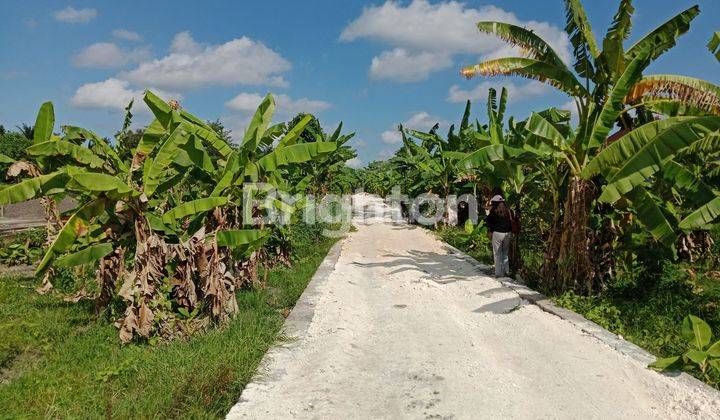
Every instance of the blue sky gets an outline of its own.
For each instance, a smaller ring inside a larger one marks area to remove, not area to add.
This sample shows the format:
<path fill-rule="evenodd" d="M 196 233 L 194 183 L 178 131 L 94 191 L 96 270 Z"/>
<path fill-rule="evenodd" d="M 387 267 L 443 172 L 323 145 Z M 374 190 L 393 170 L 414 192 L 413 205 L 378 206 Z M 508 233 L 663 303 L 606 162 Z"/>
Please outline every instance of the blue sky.
<path fill-rule="evenodd" d="M 516 78 L 463 80 L 458 73 L 460 66 L 509 52 L 501 41 L 478 35 L 472 24 L 479 20 L 503 20 L 533 28 L 551 42 L 561 54 L 569 55 L 568 42 L 562 31 L 564 16 L 561 0 L 510 0 L 450 2 L 420 0 L 395 2 L 328 1 L 201 2 L 176 0 L 147 2 L 73 1 L 3 1 L 3 24 L 0 28 L 0 123 L 10 127 L 33 122 L 38 105 L 47 100 L 54 101 L 58 123 L 81 125 L 108 137 L 122 125 L 122 105 L 146 88 L 154 88 L 167 98 L 179 98 L 183 107 L 206 119 L 220 118 L 239 136 L 259 97 L 270 91 L 277 95 L 279 121 L 301 110 L 315 112 L 328 130 L 342 120 L 347 130 L 355 131 L 360 164 L 388 156 L 399 146 L 394 128 L 400 121 L 419 129 L 459 119 L 466 98 L 480 98 L 476 109 L 481 112 L 488 87 L 510 86 L 510 113 L 523 118 L 533 109 L 567 105 L 569 98 L 539 84 Z M 720 1 L 635 0 L 634 30 L 627 45 L 680 11 L 699 3 L 702 12 L 678 46 L 653 64 L 648 73 L 678 73 L 720 82 L 718 65 L 704 47 L 711 33 L 719 29 Z M 596 36 L 601 39 L 618 4 L 609 0 L 584 0 Z M 148 123 L 149 115 L 136 100 L 136 124 Z"/>

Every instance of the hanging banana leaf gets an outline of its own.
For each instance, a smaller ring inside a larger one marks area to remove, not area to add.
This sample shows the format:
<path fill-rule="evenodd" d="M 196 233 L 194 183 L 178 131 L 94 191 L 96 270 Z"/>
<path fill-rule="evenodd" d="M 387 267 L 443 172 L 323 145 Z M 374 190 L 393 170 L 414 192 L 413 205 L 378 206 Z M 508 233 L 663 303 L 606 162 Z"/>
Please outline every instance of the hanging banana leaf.
<path fill-rule="evenodd" d="M 42 274 L 48 269 L 51 262 L 59 255 L 66 251 L 71 247 L 78 237 L 87 233 L 91 219 L 99 215 L 105 211 L 106 205 L 106 199 L 102 198 L 91 201 L 78 209 L 67 221 L 47 250 L 36 270 L 36 274 Z"/>
<path fill-rule="evenodd" d="M 233 248 L 239 247 L 256 243 L 268 236 L 269 234 L 268 230 L 250 229 L 246 229 L 242 230 L 223 230 L 216 233 L 217 246 L 225 246 Z"/>
<path fill-rule="evenodd" d="M 0 152 L 0 163 L 3 163 L 10 164 L 15 162 L 15 160 L 4 154 L 1 154 Z"/>
<path fill-rule="evenodd" d="M 113 252 L 114 246 L 112 243 L 103 243 L 99 244 L 91 245 L 81 250 L 64 256 L 59 258 L 55 261 L 54 265 L 58 267 L 70 267 L 92 263 L 96 262 L 109 254 Z"/>
<path fill-rule="evenodd" d="M 226 205 L 228 201 L 227 197 L 207 197 L 183 203 L 171 209 L 162 215 L 162 221 L 166 224 L 172 224 L 175 220 L 212 210 L 217 207 Z"/>
<path fill-rule="evenodd" d="M 166 130 L 158 119 L 154 119 L 148 127 L 144 131 L 140 141 L 135 150 L 135 154 L 147 155 L 150 154 L 157 144 L 161 142 L 162 138 L 167 134 Z"/>
<path fill-rule="evenodd" d="M 679 224 L 679 228 L 688 231 L 703 229 L 708 229 L 710 224 L 715 222 L 720 216 L 720 196 L 718 196 L 713 199 L 696 210 L 682 220 Z"/>
<path fill-rule="evenodd" d="M 620 168 L 608 182 L 607 188 L 617 189 L 620 194 L 628 192 L 634 187 L 640 184 L 659 170 L 663 162 L 707 135 L 711 135 L 720 129 L 720 117 L 711 116 L 707 117 L 698 117 L 671 126 L 659 134 L 648 143 L 628 160 Z"/>
<path fill-rule="evenodd" d="M 664 131 L 670 127 L 682 122 L 692 120 L 692 117 L 674 117 L 666 119 L 654 121 L 643 125 L 631 131 L 618 139 L 604 149 L 589 162 L 583 170 L 582 175 L 585 179 L 589 179 L 596 175 L 601 174 L 607 175 L 610 169 L 619 166 L 632 157 L 645 146 L 655 139 L 657 135 Z"/>
<path fill-rule="evenodd" d="M 638 218 L 656 240 L 668 246 L 672 246 L 677 236 L 672 226 L 665 217 L 652 196 L 642 187 L 637 187 L 628 194 L 628 196 L 632 202 Z"/>
<path fill-rule="evenodd" d="M 68 174 L 63 171 L 58 171 L 50 174 L 39 176 L 23 180 L 17 183 L 8 185 L 0 190 L 0 205 L 3 205 L 22 202 L 38 197 L 56 189 L 63 189 L 69 180 Z"/>
<path fill-rule="evenodd" d="M 89 191 L 111 193 L 115 193 L 121 196 L 130 193 L 134 191 L 131 187 L 117 177 L 108 174 L 88 172 L 73 174 L 71 178 L 67 184 L 66 188 L 81 192 Z"/>
<path fill-rule="evenodd" d="M 228 157 L 233 151 L 229 144 L 218 136 L 212 129 L 199 125 L 187 123 L 183 123 L 182 126 L 187 132 L 196 136 L 206 142 L 224 158 Z"/>
<path fill-rule="evenodd" d="M 51 156 L 67 156 L 80 163 L 95 168 L 100 168 L 105 164 L 104 160 L 99 157 L 88 148 L 74 144 L 68 141 L 62 140 L 51 140 L 37 143 L 36 143 L 26 149 L 28 154 L 32 156 L 38 156 L 42 157 Z"/>

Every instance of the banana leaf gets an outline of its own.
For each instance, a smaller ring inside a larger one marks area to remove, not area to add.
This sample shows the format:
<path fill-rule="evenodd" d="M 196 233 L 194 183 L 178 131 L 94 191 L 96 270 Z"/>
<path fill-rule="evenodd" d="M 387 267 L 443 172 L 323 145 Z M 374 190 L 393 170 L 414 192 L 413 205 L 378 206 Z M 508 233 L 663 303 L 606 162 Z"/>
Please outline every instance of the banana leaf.
<path fill-rule="evenodd" d="M 278 143 L 277 148 L 293 145 L 296 141 L 299 136 L 303 131 L 308 123 L 313 119 L 313 116 L 308 114 L 303 117 Z"/>
<path fill-rule="evenodd" d="M 603 105 L 598 119 L 592 129 L 586 149 L 591 150 L 602 145 L 624 107 L 623 100 L 634 84 L 640 79 L 643 70 L 649 62 L 649 51 L 645 51 L 631 61 L 611 91 L 609 97 Z"/>
<path fill-rule="evenodd" d="M 89 149 L 64 140 L 50 140 L 36 143 L 26 149 L 28 154 L 32 156 L 67 156 L 80 163 L 95 168 L 101 168 L 106 162 Z"/>
<path fill-rule="evenodd" d="M 626 55 L 626 60 L 630 61 L 639 55 L 643 51 L 648 49 L 652 50 L 651 60 L 655 59 L 671 48 L 675 46 L 677 37 L 687 32 L 690 27 L 690 23 L 700 12 L 700 8 L 696 5 L 689 8 L 670 19 L 643 37 L 627 50 Z"/>
<path fill-rule="evenodd" d="M 67 184 L 66 188 L 80 192 L 92 191 L 96 192 L 115 193 L 121 196 L 135 191 L 130 186 L 117 177 L 111 175 L 100 173 L 85 172 L 72 175 L 70 180 Z"/>
<path fill-rule="evenodd" d="M 54 265 L 58 267 L 70 267 L 92 263 L 101 259 L 112 252 L 115 246 L 111 243 L 102 243 L 100 244 L 91 245 L 83 249 L 59 258 L 55 261 Z"/>
<path fill-rule="evenodd" d="M 688 231 L 703 229 L 708 229 L 710 224 L 716 221 L 720 215 L 720 196 L 716 197 L 694 211 L 683 219 L 679 224 L 679 228 Z"/>
<path fill-rule="evenodd" d="M 55 119 L 54 112 L 54 108 L 52 102 L 46 102 L 41 105 L 38 113 L 34 127 L 33 142 L 38 143 L 50 140 L 53 133 Z"/>
<path fill-rule="evenodd" d="M 172 224 L 176 220 L 185 217 L 194 215 L 208 211 L 220 206 L 225 206 L 228 202 L 227 197 L 208 197 L 194 200 L 179 205 L 162 214 L 162 221 L 166 224 Z"/>
<path fill-rule="evenodd" d="M 282 166 L 293 163 L 300 163 L 308 161 L 319 155 L 331 152 L 337 150 L 337 144 L 333 142 L 314 142 L 312 143 L 302 143 L 277 149 L 264 156 L 258 160 L 258 165 L 267 171 L 272 171 Z"/>
<path fill-rule="evenodd" d="M 598 174 L 602 174 L 607 175 L 610 169 L 618 167 L 632 157 L 645 146 L 655 139 L 657 135 L 664 131 L 670 127 L 682 122 L 692 120 L 692 117 L 674 117 L 666 119 L 654 121 L 643 125 L 633 130 L 621 137 L 605 148 L 588 163 L 583 170 L 582 175 L 585 179 L 589 179 Z"/>
<path fill-rule="evenodd" d="M 43 195 L 53 190 L 60 189 L 65 187 L 69 179 L 68 175 L 63 171 L 57 171 L 50 174 L 37 176 L 32 178 L 25 179 L 17 183 L 8 185 L 0 190 L 0 205 L 4 205 L 26 201 Z"/>
<path fill-rule="evenodd" d="M 146 172 L 144 174 L 144 191 L 147 197 L 151 197 L 154 192 L 161 181 L 161 174 L 174 160 L 181 146 L 187 142 L 189 138 L 188 132 L 180 125 L 174 129 L 168 138 L 163 142 L 154 158 L 148 165 Z"/>
<path fill-rule="evenodd" d="M 268 230 L 252 229 L 246 229 L 242 230 L 221 230 L 216 233 L 217 246 L 225 246 L 235 248 L 256 243 L 260 241 L 269 235 Z"/>
<path fill-rule="evenodd" d="M 106 207 L 106 199 L 102 198 L 98 198 L 80 207 L 67 221 L 57 235 L 55 239 L 48 248 L 42 259 L 39 263 L 35 273 L 39 275 L 45 272 L 56 256 L 68 250 L 74 244 L 78 237 L 87 233 L 91 219 L 99 215 L 105 211 Z"/>
<path fill-rule="evenodd" d="M 250 152 L 255 151 L 259 145 L 274 113 L 275 109 L 275 104 L 274 99 L 271 94 L 268 94 L 259 105 L 250 123 L 246 129 L 243 140 L 241 143 L 241 149 Z"/>
<path fill-rule="evenodd" d="M 677 236 L 671 224 L 666 218 L 652 196 L 642 187 L 637 187 L 628 194 L 639 220 L 648 230 L 657 241 L 668 246 L 672 246 Z"/>
<path fill-rule="evenodd" d="M 714 116 L 698 117 L 672 125 L 655 137 L 630 158 L 624 164 L 608 181 L 607 188 L 613 188 L 618 190 L 620 194 L 628 192 L 634 187 L 640 184 L 659 170 L 663 162 L 707 135 L 720 130 L 720 117 Z"/>

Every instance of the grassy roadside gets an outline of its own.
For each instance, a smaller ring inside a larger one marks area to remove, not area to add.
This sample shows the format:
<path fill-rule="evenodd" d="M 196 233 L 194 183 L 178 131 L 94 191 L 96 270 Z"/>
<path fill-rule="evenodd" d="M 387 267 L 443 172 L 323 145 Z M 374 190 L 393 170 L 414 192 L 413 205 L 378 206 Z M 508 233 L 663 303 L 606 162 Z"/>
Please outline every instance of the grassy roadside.
<path fill-rule="evenodd" d="M 295 254 L 292 268 L 278 267 L 269 271 L 267 289 L 244 291 L 238 294 L 239 315 L 224 328 L 199 335 L 187 341 L 178 341 L 153 347 L 133 344 L 121 347 L 115 327 L 94 317 L 91 305 L 66 303 L 57 295 L 39 295 L 34 292 L 35 279 L 0 277 L 0 405 L 3 417 L 17 418 L 54 417 L 116 417 L 171 418 L 222 417 L 236 401 L 267 349 L 274 343 L 287 313 L 292 308 L 335 240 L 321 236 L 317 228 L 310 227 L 293 238 Z"/>
<path fill-rule="evenodd" d="M 667 357 L 683 354 L 688 347 L 680 332 L 683 318 L 690 314 L 700 317 L 710 325 L 716 340 L 720 338 L 720 271 L 710 262 L 690 264 L 665 261 L 659 273 L 639 273 L 631 279 L 620 277 L 599 296 L 580 296 L 570 293 L 551 297 L 555 303 L 577 313 L 646 350 L 657 357 Z M 492 254 L 489 243 L 480 235 L 470 236 L 462 228 L 452 227 L 435 231 L 443 240 L 482 262 L 492 264 Z M 526 264 L 535 267 L 541 255 L 524 255 Z M 719 378 L 714 378 L 710 385 L 718 386 Z M 699 372 L 689 372 L 701 379 Z"/>

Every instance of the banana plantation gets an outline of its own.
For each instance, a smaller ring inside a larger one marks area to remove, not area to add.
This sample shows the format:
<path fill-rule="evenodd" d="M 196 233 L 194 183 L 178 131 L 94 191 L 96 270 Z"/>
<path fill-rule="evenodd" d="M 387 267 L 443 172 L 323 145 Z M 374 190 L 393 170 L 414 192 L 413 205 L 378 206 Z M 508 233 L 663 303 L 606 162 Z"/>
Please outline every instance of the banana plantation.
<path fill-rule="evenodd" d="M 0 234 L 0 363 L 0 414 L 6 405 L 10 417 L 210 417 L 224 416 L 268 361 L 265 353 L 300 322 L 314 341 L 335 343 L 348 354 L 373 354 L 379 366 L 395 353 L 395 322 L 413 320 L 412 295 L 392 295 L 391 286 L 401 284 L 413 293 L 438 293 L 425 301 L 429 313 L 440 314 L 462 305 L 431 309 L 433 299 L 446 299 L 455 282 L 490 278 L 497 287 L 463 292 L 462 296 L 491 298 L 493 290 L 517 294 L 517 307 L 471 311 L 481 321 L 508 319 L 543 301 L 578 313 L 612 338 L 633 343 L 654 360 L 641 363 L 643 371 L 682 371 L 720 390 L 720 86 L 686 66 L 679 74 L 655 73 L 653 64 L 670 51 L 678 51 L 701 11 L 696 5 L 669 16 L 646 15 L 657 25 L 646 34 L 633 29 L 634 2 L 619 0 L 606 30 L 594 30 L 580 0 L 564 0 L 562 32 L 570 57 L 540 31 L 512 22 L 486 20 L 475 22 L 477 36 L 503 44 L 496 52 L 454 70 L 457 83 L 474 80 L 490 83 L 480 99 L 460 99 L 456 123 L 416 126 L 410 120 L 381 135 L 397 149 L 367 164 L 360 159 L 364 142 L 343 131 L 343 122 L 327 132 L 313 111 L 297 112 L 305 105 L 320 112 L 331 105 L 281 94 L 259 96 L 249 112 L 243 101 L 225 103 L 248 112 L 241 136 L 231 136 L 220 121 L 204 120 L 158 89 L 132 91 L 143 99 L 128 101 L 114 137 L 56 121 L 53 102 L 41 104 L 34 123 L 9 132 L 0 124 L 0 207 L 34 203 L 43 209 L 42 225 L 7 227 Z M 223 51 L 247 42 L 259 62 L 269 48 L 244 37 L 219 46 L 197 43 L 185 31 L 174 39 L 169 57 L 140 64 L 136 71 L 118 73 L 142 79 L 140 70 L 194 54 L 213 63 Z M 571 106 L 543 106 L 522 115 L 510 115 L 518 89 L 501 78 L 527 79 L 567 97 Z M 342 336 L 367 318 L 391 323 L 352 338 L 394 336 L 387 348 L 366 350 L 353 342 L 343 347 Z M 366 8 L 362 19 L 378 18 L 389 9 L 422 11 L 468 7 L 455 2 L 414 0 L 408 5 L 393 2 Z M 341 205 L 351 201 L 398 208 L 403 223 L 372 222 L 359 227 L 363 212 Z M 331 357 L 314 347 L 291 356 L 313 369 L 301 379 L 326 372 L 312 357 L 325 360 L 338 378 L 353 371 L 333 366 Z M 409 34 L 384 39 L 358 18 L 339 38 L 346 43 L 363 36 L 392 43 Z M 440 217 L 420 228 L 411 213 L 427 214 L 428 207 L 411 202 L 416 197 L 437 197 Z M 403 45 L 373 58 L 369 77 L 381 79 L 383 59 L 414 59 Z M 703 52 L 720 71 L 720 32 L 703 34 Z M 500 275 L 494 232 L 508 233 L 508 277 Z M 501 200 L 508 209 L 508 232 L 497 231 L 490 218 Z M 389 296 L 377 315 L 363 306 L 379 289 Z M 466 253 L 483 267 L 469 275 L 452 256 Z M 518 284 L 543 294 L 539 303 L 514 289 Z M 269 73 L 263 84 L 286 88 L 283 76 Z M 317 395 L 335 390 L 326 378 L 312 388 Z M 53 19 L 76 23 L 93 18 L 63 15 L 69 7 Z M 426 337 L 407 354 L 413 356 L 438 337 Z M 432 374 L 417 369 L 404 375 L 416 382 Z M 138 106 L 147 107 L 149 124 L 137 123 Z M 413 70 L 405 67 L 401 82 L 415 82 Z M 341 289 L 362 282 L 373 286 L 363 291 Z M 296 365 L 271 370 L 292 377 Z M 475 209 L 448 197 L 471 197 Z M 301 409 L 313 415 L 314 403 L 303 400 Z M 79 54 L 73 60 L 79 68 L 89 59 Z M 395 236 L 401 230 L 416 249 Z M 427 236 L 437 243 L 420 251 Z M 426 410 L 440 401 L 438 389 L 434 395 Z M 473 334 L 474 318 L 462 333 Z M 126 32 L 113 35 L 134 42 Z"/>
<path fill-rule="evenodd" d="M 323 182 L 356 154 L 344 144 L 351 136 L 340 135 L 341 124 L 332 136 L 307 143 L 297 140 L 313 116 L 307 114 L 291 126 L 285 123 L 270 125 L 275 106 L 273 96 L 267 95 L 256 111 L 240 145 L 232 146 L 201 120 L 181 108 L 175 100 L 167 103 L 148 90 L 143 99 L 156 117 L 144 131 L 130 160 L 122 160 L 107 140 L 81 127 L 61 126 L 62 136 L 54 134 L 55 122 L 52 102 L 41 105 L 34 128 L 33 144 L 26 150 L 32 161 L 15 161 L 5 155 L 8 179 L 15 179 L 0 191 L 0 203 L 9 204 L 40 198 L 47 214 L 47 240 L 44 254 L 37 265 L 36 275 L 45 279 L 41 291 L 50 289 L 57 269 L 93 267 L 97 281 L 96 312 L 109 310 L 122 342 L 159 336 L 166 339 L 186 336 L 213 323 L 223 323 L 237 311 L 236 292 L 247 286 L 262 284 L 257 267 L 289 262 L 288 227 L 278 224 L 257 227 L 252 221 L 274 210 L 289 221 L 302 203 L 291 206 L 266 195 L 271 191 L 293 194 L 309 188 L 328 190 L 329 184 Z M 61 216 L 56 204 L 67 197 L 78 204 L 71 214 Z M 131 121 L 130 106 L 120 138 Z"/>

